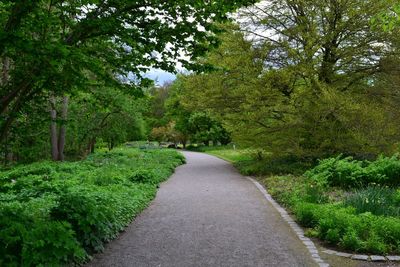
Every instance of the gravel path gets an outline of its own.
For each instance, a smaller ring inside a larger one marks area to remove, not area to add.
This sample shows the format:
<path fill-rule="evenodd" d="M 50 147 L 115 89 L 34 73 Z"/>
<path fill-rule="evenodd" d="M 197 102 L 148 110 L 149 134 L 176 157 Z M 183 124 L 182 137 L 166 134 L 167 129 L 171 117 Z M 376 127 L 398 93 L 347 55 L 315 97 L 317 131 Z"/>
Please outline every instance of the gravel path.
<path fill-rule="evenodd" d="M 120 237 L 110 243 L 102 254 L 97 254 L 88 266 L 169 266 L 173 267 L 206 266 L 236 266 L 240 267 L 249 266 L 290 266 L 294 267 L 307 266 L 317 266 L 304 246 L 254 184 L 242 176 L 228 163 L 215 157 L 204 154 L 191 152 L 183 152 L 187 160 L 187 164 L 177 168 L 175 174 L 166 182 L 162 184 L 155 200 L 126 230 Z"/>

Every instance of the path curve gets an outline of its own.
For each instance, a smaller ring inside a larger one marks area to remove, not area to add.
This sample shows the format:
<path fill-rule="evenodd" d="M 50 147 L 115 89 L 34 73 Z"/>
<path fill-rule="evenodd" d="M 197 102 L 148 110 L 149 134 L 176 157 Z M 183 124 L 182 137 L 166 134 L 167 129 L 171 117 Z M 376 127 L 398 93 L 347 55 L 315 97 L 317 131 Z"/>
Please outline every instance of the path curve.
<path fill-rule="evenodd" d="M 86 266 L 128 266 L 153 267 L 227 266 L 231 267 L 282 266 L 298 267 L 303 266 L 317 266 L 305 247 L 253 183 L 238 173 L 231 164 L 212 156 L 200 153 L 190 152 L 183 152 L 187 160 L 187 164 L 177 168 L 175 174 L 166 182 L 162 184 L 156 198 L 152 203 L 118 238 L 107 245 L 104 253 L 96 255 L 92 261 Z"/>

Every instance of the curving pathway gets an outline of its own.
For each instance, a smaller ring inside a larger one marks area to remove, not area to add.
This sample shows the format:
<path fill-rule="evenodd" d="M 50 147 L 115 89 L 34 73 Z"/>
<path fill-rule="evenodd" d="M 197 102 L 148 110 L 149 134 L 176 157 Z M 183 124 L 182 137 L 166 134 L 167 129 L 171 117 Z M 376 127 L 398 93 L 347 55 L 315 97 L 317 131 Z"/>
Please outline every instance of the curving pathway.
<path fill-rule="evenodd" d="M 177 168 L 175 174 L 166 182 L 162 184 L 156 198 L 150 206 L 140 215 L 134 221 L 119 238 L 110 243 L 102 254 L 97 254 L 88 266 L 144 266 L 159 267 L 222 266 L 237 267 L 277 266 L 281 267 L 288 266 L 298 267 L 303 266 L 317 266 L 305 247 L 275 209 L 271 205 L 253 183 L 238 173 L 231 164 L 212 156 L 200 153 L 190 152 L 183 152 L 187 160 L 187 164 Z"/>

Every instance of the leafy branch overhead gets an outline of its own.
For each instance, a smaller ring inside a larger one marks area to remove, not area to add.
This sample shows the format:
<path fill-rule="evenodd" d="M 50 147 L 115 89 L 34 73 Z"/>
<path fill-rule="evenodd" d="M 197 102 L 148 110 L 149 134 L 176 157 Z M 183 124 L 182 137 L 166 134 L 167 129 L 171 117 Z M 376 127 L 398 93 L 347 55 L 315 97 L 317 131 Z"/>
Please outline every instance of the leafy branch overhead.
<path fill-rule="evenodd" d="M 141 73 L 150 67 L 156 67 L 173 72 L 177 60 L 188 68 L 196 68 L 189 60 L 204 54 L 209 48 L 218 45 L 215 33 L 219 31 L 214 22 L 227 20 L 227 13 L 253 1 L 162 1 L 158 0 L 136 1 L 65 1 L 42 0 L 40 1 L 3 1 L 0 5 L 0 58 L 10 62 L 7 79 L 2 81 L 0 89 L 0 115 L 3 121 L 0 126 L 2 139 L 9 130 L 19 111 L 31 101 L 44 96 L 48 90 L 61 93 L 71 92 L 77 88 L 83 90 L 88 81 L 94 78 L 107 84 L 120 85 L 123 77 L 131 76 L 140 78 Z"/>

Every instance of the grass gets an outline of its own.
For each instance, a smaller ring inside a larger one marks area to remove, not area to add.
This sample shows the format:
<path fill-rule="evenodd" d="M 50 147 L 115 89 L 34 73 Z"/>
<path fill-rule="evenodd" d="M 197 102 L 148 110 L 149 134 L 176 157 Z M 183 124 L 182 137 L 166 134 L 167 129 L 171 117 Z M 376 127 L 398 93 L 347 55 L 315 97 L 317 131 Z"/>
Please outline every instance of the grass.
<path fill-rule="evenodd" d="M 400 216 L 400 191 L 392 188 L 376 186 L 369 186 L 365 188 L 360 189 L 349 195 L 344 199 L 344 205 L 354 207 L 357 213 L 362 214 L 360 213 L 370 212 L 375 215 L 380 215 L 398 217 Z"/>
<path fill-rule="evenodd" d="M 314 162 L 301 160 L 295 157 L 276 157 L 265 151 L 253 149 L 248 149 L 238 148 L 234 149 L 232 145 L 226 146 L 202 146 L 198 147 L 194 146 L 188 146 L 189 150 L 202 152 L 213 155 L 230 162 L 244 175 L 264 176 L 267 175 L 285 175 L 289 174 L 300 175 L 304 173 L 308 169 L 315 164 Z"/>
<path fill-rule="evenodd" d="M 199 147 L 192 147 L 191 150 L 202 152 L 204 152 L 208 154 L 216 156 L 222 159 L 232 163 L 245 161 L 249 161 L 252 159 L 251 154 L 251 150 L 241 149 L 234 149 L 233 146 L 211 146 L 209 147 L 203 146 Z"/>
<path fill-rule="evenodd" d="M 155 196 L 158 184 L 168 178 L 177 166 L 184 162 L 183 156 L 176 151 L 168 150 L 141 150 L 133 148 L 120 148 L 107 152 L 97 152 L 84 161 L 59 163 L 51 162 L 39 162 L 27 165 L 23 165 L 7 170 L 0 171 L 0 266 L 50 266 L 79 265 L 86 261 L 92 253 L 102 250 L 105 243 L 114 238 L 129 224 L 136 215 L 142 211 Z"/>

